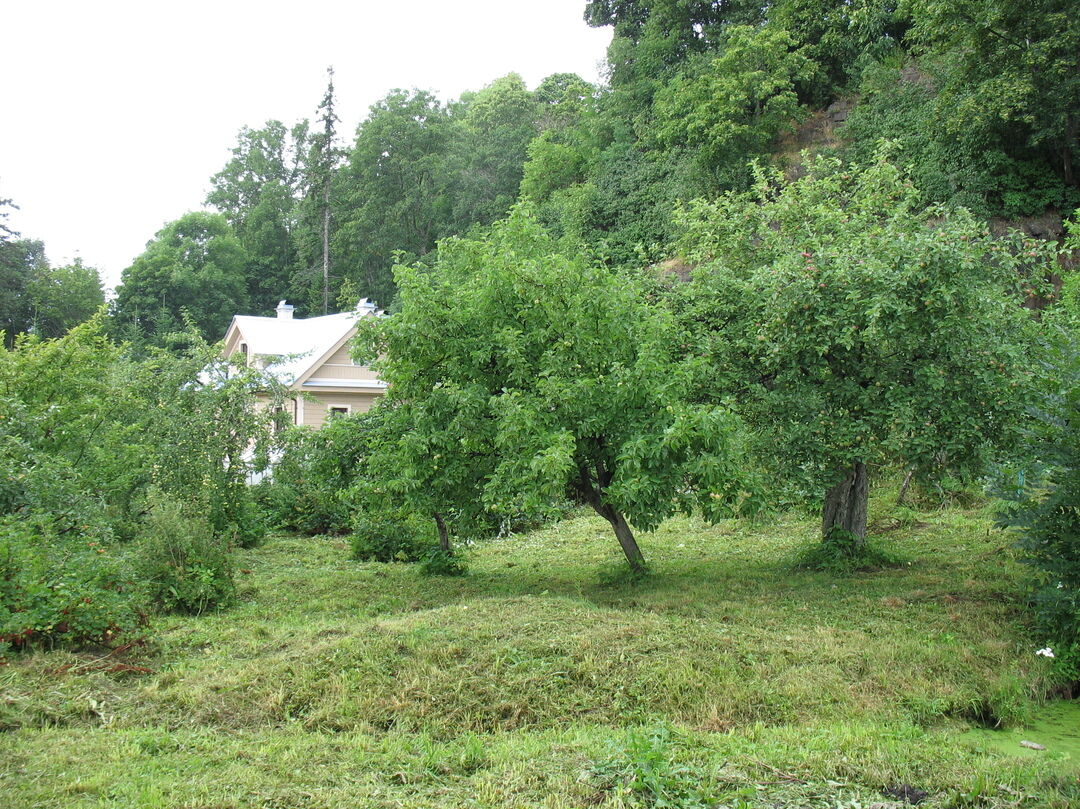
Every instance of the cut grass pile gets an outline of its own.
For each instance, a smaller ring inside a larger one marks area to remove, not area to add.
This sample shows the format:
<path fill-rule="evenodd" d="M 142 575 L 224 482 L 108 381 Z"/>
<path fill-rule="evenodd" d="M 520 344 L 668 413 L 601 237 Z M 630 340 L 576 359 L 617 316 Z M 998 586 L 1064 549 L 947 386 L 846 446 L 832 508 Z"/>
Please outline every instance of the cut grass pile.
<path fill-rule="evenodd" d="M 880 518 L 881 540 L 902 562 L 888 569 L 839 575 L 794 569 L 801 550 L 814 541 L 815 522 L 790 515 L 762 525 L 674 520 L 641 540 L 654 572 L 641 582 L 627 579 L 607 524 L 583 516 L 522 536 L 482 544 L 467 551 L 470 573 L 458 579 L 423 578 L 410 566 L 351 563 L 343 540 L 279 538 L 241 555 L 241 604 L 228 611 L 196 618 L 158 619 L 157 641 L 123 656 L 43 651 L 11 658 L 0 669 L 0 805 L 11 807 L 224 807 L 632 806 L 855 807 L 903 805 L 903 786 L 930 793 L 923 806 L 1080 806 L 1077 762 L 1053 754 L 1026 760 L 975 748 L 959 737 L 970 724 L 1021 724 L 1046 688 L 1046 666 L 1023 631 L 1021 571 L 1003 537 L 979 511 L 928 512 L 901 522 Z"/>

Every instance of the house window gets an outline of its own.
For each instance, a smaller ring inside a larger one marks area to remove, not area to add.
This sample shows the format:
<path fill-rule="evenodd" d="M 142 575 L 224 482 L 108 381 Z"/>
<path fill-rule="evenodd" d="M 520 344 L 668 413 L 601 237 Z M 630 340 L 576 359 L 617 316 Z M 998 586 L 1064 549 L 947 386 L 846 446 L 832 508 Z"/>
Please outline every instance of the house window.
<path fill-rule="evenodd" d="M 328 407 L 328 419 L 336 418 L 342 416 L 348 415 L 351 410 L 351 406 L 347 405 L 332 405 Z"/>
<path fill-rule="evenodd" d="M 245 364 L 248 364 L 249 355 L 249 351 L 247 343 L 241 343 L 239 348 L 244 358 Z"/>

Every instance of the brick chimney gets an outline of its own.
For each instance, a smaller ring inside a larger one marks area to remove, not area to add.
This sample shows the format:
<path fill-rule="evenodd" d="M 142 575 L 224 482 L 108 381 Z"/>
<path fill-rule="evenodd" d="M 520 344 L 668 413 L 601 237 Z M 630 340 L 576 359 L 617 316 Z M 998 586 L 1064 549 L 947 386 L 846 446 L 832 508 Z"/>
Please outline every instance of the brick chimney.
<path fill-rule="evenodd" d="M 290 320 L 293 318 L 294 306 L 287 304 L 286 300 L 281 300 L 276 307 L 277 319 Z"/>

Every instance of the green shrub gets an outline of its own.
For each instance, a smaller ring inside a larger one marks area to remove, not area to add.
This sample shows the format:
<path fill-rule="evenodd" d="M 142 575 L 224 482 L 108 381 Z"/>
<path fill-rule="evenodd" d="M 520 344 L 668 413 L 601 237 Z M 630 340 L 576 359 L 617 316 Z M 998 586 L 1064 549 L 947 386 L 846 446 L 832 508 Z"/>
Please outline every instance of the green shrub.
<path fill-rule="evenodd" d="M 365 511 L 357 514 L 354 518 L 351 538 L 352 556 L 356 561 L 403 562 L 419 562 L 431 553 L 433 544 L 430 536 L 433 529 L 416 516 L 398 511 Z"/>
<path fill-rule="evenodd" d="M 463 576 L 467 571 L 467 567 L 464 561 L 459 555 L 446 551 L 441 548 L 435 548 L 421 559 L 420 572 L 426 576 Z"/>
<path fill-rule="evenodd" d="M 348 500 L 342 496 L 362 470 L 372 431 L 378 425 L 379 414 L 373 411 L 333 418 L 322 429 L 299 428 L 288 431 L 282 438 L 282 454 L 274 465 L 271 478 L 258 485 L 256 496 L 270 523 L 286 530 L 309 535 L 328 534 L 345 534 L 349 532 L 352 509 Z"/>
<path fill-rule="evenodd" d="M 827 572 L 840 575 L 876 570 L 897 566 L 902 563 L 898 557 L 880 545 L 873 538 L 861 539 L 850 531 L 834 527 L 823 541 L 809 545 L 800 551 L 795 562 L 794 568 Z"/>
<path fill-rule="evenodd" d="M 1036 621 L 1034 642 L 1052 655 L 1057 675 L 1065 682 L 1080 682 L 1080 433 L 1075 426 L 1080 423 L 1080 339 L 1071 325 L 1052 333 L 1044 376 L 1044 387 L 1038 407 L 1033 412 L 1026 443 L 1027 463 L 1023 471 L 1008 475 L 1002 492 L 1011 502 L 1002 512 L 1002 522 L 1020 529 L 1019 545 L 1035 573 L 1031 601 Z"/>
<path fill-rule="evenodd" d="M 143 586 L 151 603 L 161 610 L 197 614 L 230 605 L 235 593 L 232 566 L 227 539 L 214 534 L 205 518 L 186 513 L 180 503 L 160 493 L 152 493 L 149 499 L 149 509 L 135 555 L 133 567 Z"/>
<path fill-rule="evenodd" d="M 230 546 L 242 548 L 252 548 L 260 545 L 268 531 L 266 514 L 260 507 L 252 493 L 237 504 L 234 515 L 234 519 L 227 524 L 224 531 L 220 532 Z"/>
<path fill-rule="evenodd" d="M 348 511 L 338 497 L 337 490 L 331 491 L 310 484 L 310 480 L 302 479 L 297 481 L 279 480 L 276 469 L 274 479 L 262 482 L 256 487 L 255 496 L 269 524 L 286 531 L 312 536 L 326 534 L 339 535 L 348 531 L 349 523 Z"/>
<path fill-rule="evenodd" d="M 5 647 L 23 648 L 40 644 L 51 646 L 61 643 L 70 645 L 107 644 L 144 622 L 140 599 L 124 571 L 111 539 L 107 535 L 91 534 L 61 536 L 49 517 L 31 514 L 0 518 L 0 652 Z"/>

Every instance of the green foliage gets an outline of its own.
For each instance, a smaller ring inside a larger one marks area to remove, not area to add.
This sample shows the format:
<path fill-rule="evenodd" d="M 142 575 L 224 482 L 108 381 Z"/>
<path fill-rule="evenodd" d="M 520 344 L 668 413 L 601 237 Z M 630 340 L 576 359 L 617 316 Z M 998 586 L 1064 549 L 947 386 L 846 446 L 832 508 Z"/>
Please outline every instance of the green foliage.
<path fill-rule="evenodd" d="M 246 254 L 245 274 L 248 298 L 252 315 L 268 313 L 276 302 L 294 291 L 290 284 L 299 262 L 298 247 L 298 202 L 307 165 L 306 160 L 310 137 L 306 120 L 288 129 L 282 122 L 271 120 L 260 129 L 243 128 L 240 132 L 230 160 L 223 169 L 211 178 L 212 189 L 206 201 L 226 215 Z"/>
<path fill-rule="evenodd" d="M 601 154 L 597 171 L 590 182 L 566 190 L 572 195 L 559 197 L 563 207 L 559 221 L 564 232 L 572 237 L 582 239 L 610 266 L 629 271 L 663 259 L 675 234 L 671 214 L 678 201 L 691 190 L 701 193 L 704 189 L 686 176 L 693 173 L 692 157 L 682 152 L 658 153 L 614 143 Z"/>
<path fill-rule="evenodd" d="M 1008 476 L 1002 493 L 1012 501 L 1001 514 L 1004 522 L 1020 530 L 1020 545 L 1035 574 L 1031 601 L 1036 619 L 1034 643 L 1053 649 L 1055 669 L 1064 682 L 1080 681 L 1080 437 L 1076 428 L 1080 420 L 1080 344 L 1074 324 L 1052 323 L 1048 336 L 1039 396 L 1025 435 L 1023 470 L 1027 474 Z"/>
<path fill-rule="evenodd" d="M 666 78 L 694 56 L 717 48 L 730 25 L 760 26 L 767 6 L 747 0 L 737 0 L 720 4 L 706 0 L 648 0 L 642 2 L 625 2 L 621 0 L 592 0 L 586 4 L 585 20 L 592 26 L 612 25 L 615 33 L 607 54 L 610 79 L 621 106 L 628 111 L 646 109 L 651 101 L 651 96 Z"/>
<path fill-rule="evenodd" d="M 101 335 L 103 317 L 99 316 L 55 340 L 42 340 L 34 336 L 21 336 L 13 350 L 0 352 L 0 393 L 6 405 L 0 415 L 0 466 L 14 484 L 0 499 L 3 513 L 37 513 L 49 516 L 58 531 L 66 535 L 78 534 L 90 525 L 99 526 L 107 518 L 111 531 L 120 528 L 109 508 L 121 505 L 139 462 L 132 437 L 134 413 L 124 385 L 128 382 L 121 352 Z"/>
<path fill-rule="evenodd" d="M 278 456 L 273 466 L 272 476 L 257 486 L 259 498 L 271 521 L 280 528 L 311 535 L 348 533 L 350 527 L 351 511 L 348 499 L 342 496 L 361 471 L 373 434 L 378 429 L 379 417 L 377 411 L 333 418 L 319 430 L 301 428 L 291 429 L 279 437 Z"/>
<path fill-rule="evenodd" d="M 854 462 L 911 464 L 922 475 L 952 468 L 955 474 L 982 474 L 994 448 L 1008 444 L 1024 408 L 1033 322 L 1019 305 L 1052 267 L 1049 249 L 1019 238 L 995 239 L 965 211 L 924 210 L 912 185 L 886 160 L 859 171 L 825 159 L 812 162 L 804 178 L 786 185 L 776 176 L 761 171 L 753 193 L 694 203 L 684 214 L 683 254 L 698 266 L 692 284 L 680 291 L 682 323 L 696 341 L 693 351 L 707 360 L 699 384 L 700 395 L 711 402 L 733 396 L 738 411 L 756 428 L 760 456 L 803 497 L 836 484 Z"/>
<path fill-rule="evenodd" d="M 110 639 L 132 626 L 144 600 L 131 587 L 111 584 L 130 577 L 129 563 L 119 542 L 139 534 L 150 487 L 208 521 L 218 543 L 248 546 L 258 541 L 264 529 L 244 481 L 269 438 L 269 410 L 256 408 L 255 390 L 274 401 L 274 382 L 248 370 L 232 369 L 196 335 L 187 335 L 187 349 L 180 357 L 154 348 L 136 359 L 127 347 L 114 345 L 102 333 L 104 315 L 99 315 L 54 341 L 26 334 L 0 356 L 0 519 L 24 521 L 34 529 L 16 542 L 44 613 L 68 608 L 67 603 L 48 601 L 53 579 L 90 595 L 95 624 L 80 614 L 78 622 L 35 618 L 33 630 L 44 635 L 47 627 L 65 626 L 55 638 L 75 643 L 104 638 L 103 631 L 111 628 Z M 181 596 L 192 610 L 202 596 L 186 591 Z M 221 584 L 201 573 L 211 590 Z"/>
<path fill-rule="evenodd" d="M 539 220 L 559 235 L 570 235 L 613 268 L 637 267 L 671 258 L 672 207 L 681 200 L 749 187 L 753 180 L 746 163 L 753 157 L 766 164 L 778 150 L 788 160 L 791 140 L 817 150 L 841 147 L 854 162 L 870 162 L 882 136 L 896 142 L 896 158 L 918 185 L 924 202 L 964 206 L 978 215 L 1016 217 L 1073 207 L 1080 199 L 1077 180 L 1080 30 L 1068 0 L 1039 0 L 1029 7 L 1002 0 L 775 0 L 596 0 L 585 3 L 586 22 L 613 29 L 602 90 L 569 73 L 549 75 L 533 92 L 513 73 L 447 102 L 424 90 L 395 89 L 373 106 L 346 150 L 334 148 L 335 115 L 332 86 L 323 99 L 317 133 L 304 121 L 289 129 L 277 120 L 240 132 L 231 161 L 214 177 L 208 202 L 226 215 L 242 252 L 242 293 L 225 278 L 145 256 L 130 281 L 139 293 L 121 293 L 119 307 L 128 337 L 171 330 L 182 308 L 265 311 L 279 297 L 292 297 L 313 311 L 323 308 L 323 230 L 328 231 L 328 294 L 373 298 L 394 309 L 394 263 L 432 262 L 437 241 L 494 223 L 522 196 L 537 204 Z M 822 113 L 837 98 L 856 101 L 847 124 L 835 129 L 848 105 Z M 28 322 L 22 309 L 12 320 L 0 301 L 0 322 Z M 18 278 L 4 276 L 0 289 L 20 286 Z"/>
<path fill-rule="evenodd" d="M 105 302 L 100 279 L 96 270 L 85 265 L 78 258 L 69 266 L 52 267 L 46 258 L 44 244 L 38 240 L 13 239 L 0 239 L 0 331 L 4 332 L 4 345 L 10 349 L 19 333 L 31 332 L 44 337 L 59 337 L 71 328 L 89 319 Z"/>
<path fill-rule="evenodd" d="M 437 547 L 428 552 L 421 560 L 420 571 L 424 576 L 464 576 L 467 572 L 467 566 L 461 556 Z"/>
<path fill-rule="evenodd" d="M 133 571 L 150 602 L 162 611 L 198 614 L 228 606 L 236 595 L 228 543 L 222 537 L 214 534 L 208 520 L 185 509 L 179 501 L 154 491 L 147 498 L 147 512 L 134 554 Z"/>
<path fill-rule="evenodd" d="M 86 531 L 74 535 L 59 529 L 49 517 L 40 513 L 0 516 L 0 653 L 8 646 L 18 649 L 44 645 L 82 646 L 89 644 L 110 644 L 119 636 L 136 628 L 144 620 L 129 571 L 125 570 L 108 534 Z"/>
<path fill-rule="evenodd" d="M 666 726 L 649 729 L 630 730 L 620 744 L 612 744 L 608 756 L 591 767 L 590 774 L 599 784 L 601 791 L 611 791 L 626 797 L 630 806 L 649 807 L 653 809 L 701 809 L 715 805 L 701 788 L 702 774 L 688 767 L 676 764 L 672 759 L 678 741 Z"/>
<path fill-rule="evenodd" d="M 419 257 L 431 250 L 440 234 L 441 208 L 447 201 L 439 197 L 442 164 L 453 121 L 446 109 L 433 94 L 421 91 L 394 90 L 371 108 L 367 118 L 358 129 L 356 140 L 340 176 L 338 193 L 344 209 L 338 214 L 339 228 L 335 235 L 335 252 L 342 266 L 352 267 L 349 277 L 358 281 L 360 293 L 385 305 L 393 298 L 393 282 L 390 270 L 397 250 Z"/>
<path fill-rule="evenodd" d="M 808 545 L 796 560 L 794 567 L 809 570 L 823 571 L 840 575 L 877 570 L 898 565 L 899 561 L 896 555 L 875 541 L 863 539 L 853 532 L 834 526 L 822 541 Z"/>
<path fill-rule="evenodd" d="M 928 66 L 905 62 L 903 52 L 896 51 L 883 61 L 870 63 L 864 71 L 860 85 L 860 103 L 852 110 L 843 134 L 850 141 L 847 150 L 854 162 L 871 161 L 881 138 L 890 138 L 896 159 L 912 178 L 926 203 L 937 202 L 964 206 L 979 214 L 1011 217 L 1038 214 L 1048 209 L 1064 209 L 1076 203 L 1078 191 L 1062 183 L 1051 162 L 1036 150 L 1010 141 L 999 128 L 969 125 L 952 128 L 943 125 L 955 100 L 936 91 L 934 62 Z"/>
<path fill-rule="evenodd" d="M 165 226 L 130 267 L 124 270 L 113 308 L 117 330 L 126 336 L 161 339 L 170 333 L 180 330 L 188 317 L 205 340 L 218 339 L 233 316 L 249 306 L 245 272 L 248 258 L 243 246 L 234 234 L 227 218 L 221 214 L 192 212 Z"/>
<path fill-rule="evenodd" d="M 688 146 L 696 152 L 698 165 L 709 174 L 713 188 L 745 187 L 745 169 L 749 158 L 764 153 L 779 134 L 792 128 L 801 111 L 795 85 L 807 78 L 812 66 L 803 53 L 795 48 L 791 36 L 783 29 L 736 26 L 727 30 L 723 51 L 711 59 L 689 62 L 686 70 L 665 84 L 654 98 L 655 131 L 657 139 L 666 146 Z"/>
<path fill-rule="evenodd" d="M 1053 167 L 1065 184 L 1076 188 L 1077 178 L 1074 163 L 1080 155 L 1076 111 L 1080 103 L 1080 29 L 1071 0 L 1036 0 L 1021 6 L 1008 0 L 913 0 L 911 7 L 913 25 L 909 38 L 920 53 L 939 59 L 936 77 L 940 94 L 940 127 L 952 136 L 969 129 L 997 135 L 1010 156 L 1027 147 L 1040 151 L 1044 164 Z"/>
<path fill-rule="evenodd" d="M 461 124 L 449 146 L 444 195 L 449 207 L 449 220 L 439 236 L 464 233 L 473 224 L 487 225 L 504 216 L 517 198 L 528 146 L 538 132 L 538 119 L 541 112 L 537 96 L 529 91 L 519 75 L 512 73 L 498 79 L 474 94 L 464 94 L 459 103 L 458 115 L 462 110 Z M 558 99 L 551 99 L 552 89 L 550 82 L 544 90 L 548 100 L 548 115 L 553 113 L 552 106 L 559 106 Z"/>
<path fill-rule="evenodd" d="M 340 226 L 335 236 L 335 248 L 340 265 L 351 267 L 347 275 L 360 293 L 388 305 L 395 291 L 392 269 L 399 253 L 414 261 L 433 250 L 438 239 L 465 232 L 474 225 L 486 225 L 503 216 L 517 197 L 529 143 L 536 135 L 541 114 L 560 127 L 574 115 L 575 93 L 582 90 L 568 77 L 552 77 L 539 96 L 528 91 L 519 75 L 508 74 L 475 93 L 466 93 L 457 101 L 446 105 L 428 91 L 396 89 L 372 107 L 367 118 L 360 126 L 348 162 L 337 180 L 336 195 Z"/>
<path fill-rule="evenodd" d="M 544 80 L 535 92 L 539 104 L 540 134 L 529 142 L 521 179 L 520 194 L 542 204 L 557 193 L 586 182 L 595 171 L 601 148 L 602 128 L 599 117 L 598 90 L 574 74 L 556 74 Z"/>
<path fill-rule="evenodd" d="M 432 528 L 430 523 L 401 509 L 394 510 L 387 508 L 379 511 L 360 511 L 353 517 L 351 541 L 352 558 L 359 561 L 398 562 L 414 562 L 427 559 L 435 546 L 431 538 Z"/>
<path fill-rule="evenodd" d="M 422 514 L 470 517 L 484 509 L 503 514 L 536 514 L 560 504 L 569 493 L 609 519 L 634 567 L 643 564 L 625 520 L 647 531 L 678 510 L 698 509 L 714 520 L 745 505 L 751 475 L 738 462 L 739 425 L 724 408 L 687 405 L 691 373 L 672 357 L 675 324 L 662 310 L 647 303 L 633 278 L 618 277 L 588 261 L 570 244 L 559 244 L 538 226 L 528 208 L 521 206 L 482 238 L 443 241 L 434 272 L 422 267 L 398 267 L 401 311 L 367 325 L 368 355 L 381 357 L 378 364 L 398 426 L 386 444 L 385 461 L 371 466 L 380 486 Z"/>
<path fill-rule="evenodd" d="M 71 328 L 87 320 L 104 305 L 105 299 L 100 278 L 96 269 L 86 265 L 77 257 L 72 264 L 59 267 L 44 266 L 28 280 L 27 291 L 31 307 L 31 327 L 35 334 L 48 338 L 61 336 Z"/>
<path fill-rule="evenodd" d="M 12 346 L 17 335 L 28 330 L 30 326 L 30 309 L 27 292 L 27 279 L 44 261 L 44 248 L 41 242 L 5 238 L 0 241 L 0 329 L 4 334 L 4 346 L 8 348 Z"/>

